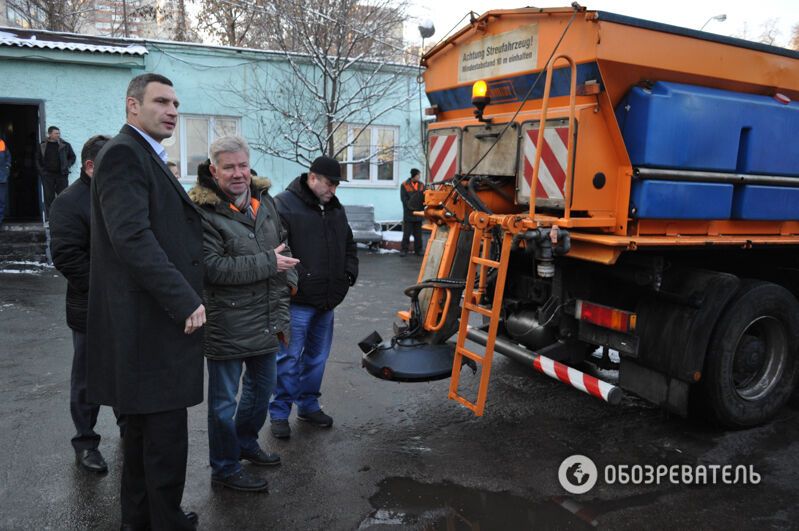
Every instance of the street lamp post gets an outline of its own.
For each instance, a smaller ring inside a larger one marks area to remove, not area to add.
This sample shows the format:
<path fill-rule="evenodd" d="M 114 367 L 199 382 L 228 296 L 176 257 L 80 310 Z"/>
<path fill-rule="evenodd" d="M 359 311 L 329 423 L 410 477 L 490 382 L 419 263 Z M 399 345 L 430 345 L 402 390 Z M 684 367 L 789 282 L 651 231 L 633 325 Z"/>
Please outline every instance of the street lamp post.
<path fill-rule="evenodd" d="M 719 14 L 709 18 L 702 26 L 699 31 L 705 30 L 704 29 L 711 21 L 715 20 L 720 22 L 724 22 L 727 18 L 727 14 Z"/>

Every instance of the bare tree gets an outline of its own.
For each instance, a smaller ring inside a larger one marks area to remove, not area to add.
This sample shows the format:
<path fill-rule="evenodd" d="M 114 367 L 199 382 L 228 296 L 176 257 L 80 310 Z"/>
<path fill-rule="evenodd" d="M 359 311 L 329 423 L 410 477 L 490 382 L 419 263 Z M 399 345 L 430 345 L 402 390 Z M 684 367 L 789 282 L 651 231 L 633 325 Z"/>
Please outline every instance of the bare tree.
<path fill-rule="evenodd" d="M 761 33 L 758 39 L 759 42 L 770 45 L 775 45 L 780 36 L 781 33 L 778 27 L 779 19 L 777 18 L 770 18 L 761 25 Z"/>
<path fill-rule="evenodd" d="M 367 4 L 354 0 L 272 0 L 270 9 L 265 11 L 261 37 L 266 45 L 281 55 L 284 61 L 254 66 L 248 87 L 243 90 L 230 87 L 226 98 L 249 115 L 261 117 L 258 138 L 252 145 L 264 153 L 284 159 L 306 164 L 321 153 L 342 158 L 348 146 L 358 142 L 369 126 L 379 124 L 393 111 L 400 109 L 410 112 L 410 102 L 418 98 L 414 70 L 397 62 L 402 56 L 402 24 L 405 18 L 404 4 L 391 0 L 375 0 Z M 364 159 L 349 162 L 363 162 L 385 154 L 371 153 Z M 411 141 L 418 150 L 418 138 Z M 348 124 L 358 124 L 348 130 Z"/>
<path fill-rule="evenodd" d="M 799 28 L 799 24 L 795 25 L 792 32 L 792 40 L 788 43 L 782 39 L 783 35 L 779 28 L 779 18 L 771 18 L 762 22 L 754 31 L 745 21 L 740 27 L 738 31 L 732 34 L 733 37 L 765 44 L 769 45 L 794 47 L 795 50 L 799 44 L 797 41 L 797 28 Z"/>
<path fill-rule="evenodd" d="M 191 34 L 192 33 L 186 7 L 186 0 L 177 0 L 172 14 L 174 18 L 174 28 L 173 39 L 179 41 L 188 41 L 193 40 Z"/>
<path fill-rule="evenodd" d="M 225 46 L 260 48 L 263 44 L 262 31 L 267 26 L 265 14 L 271 10 L 270 3 L 264 0 L 249 0 L 241 1 L 219 0 L 201 0 L 202 13 L 198 21 L 198 29 L 202 30 Z"/>
<path fill-rule="evenodd" d="M 794 50 L 799 50 L 799 23 L 795 23 L 792 29 L 792 37 L 788 47 Z"/>
<path fill-rule="evenodd" d="M 89 11 L 93 11 L 94 5 L 94 0 L 6 0 L 6 7 L 14 11 L 30 28 L 66 32 L 79 32 L 81 21 Z"/>
<path fill-rule="evenodd" d="M 103 9 L 108 10 L 110 21 L 110 29 L 109 36 L 116 37 L 123 37 L 142 36 L 142 26 L 148 23 L 156 20 L 159 14 L 159 8 L 155 0 L 117 0 L 119 1 L 103 2 Z"/>

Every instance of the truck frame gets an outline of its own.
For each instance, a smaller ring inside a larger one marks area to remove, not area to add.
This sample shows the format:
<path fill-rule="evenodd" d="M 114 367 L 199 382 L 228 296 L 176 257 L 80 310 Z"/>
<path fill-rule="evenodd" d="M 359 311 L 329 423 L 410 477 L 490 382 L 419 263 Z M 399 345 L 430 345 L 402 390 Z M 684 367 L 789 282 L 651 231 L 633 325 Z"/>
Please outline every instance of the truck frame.
<path fill-rule="evenodd" d="M 766 422 L 790 399 L 799 373 L 799 148 L 799 52 L 574 6 L 570 8 L 498 10 L 486 13 L 423 55 L 425 89 L 436 120 L 428 125 L 428 177 L 423 214 L 431 234 L 416 284 L 406 290 L 412 306 L 397 313 L 402 322 L 387 342 L 376 333 L 361 342 L 364 366 L 377 377 L 407 382 L 451 377 L 449 397 L 481 416 L 486 406 L 493 353 L 498 352 L 611 404 L 629 391 L 682 416 L 696 409 L 725 427 L 742 428 Z M 462 396 L 460 376 L 464 364 L 481 372 L 476 398 Z"/>

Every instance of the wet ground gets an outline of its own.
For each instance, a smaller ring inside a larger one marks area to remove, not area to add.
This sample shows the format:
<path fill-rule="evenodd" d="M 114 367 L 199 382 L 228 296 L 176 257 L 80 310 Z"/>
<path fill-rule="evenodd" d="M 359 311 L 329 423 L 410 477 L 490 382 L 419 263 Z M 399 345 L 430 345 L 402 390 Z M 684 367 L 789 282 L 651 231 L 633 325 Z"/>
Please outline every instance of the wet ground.
<path fill-rule="evenodd" d="M 361 368 L 357 342 L 375 329 L 388 337 L 395 310 L 405 306 L 403 288 L 415 281 L 419 262 L 417 258 L 363 252 L 360 281 L 337 311 L 335 341 L 323 388 L 323 406 L 336 420 L 332 430 L 320 430 L 292 420 L 293 435 L 289 441 L 276 441 L 264 430 L 261 445 L 282 454 L 283 464 L 275 469 L 253 471 L 270 480 L 270 494 L 239 493 L 211 487 L 204 404 L 189 410 L 190 453 L 184 507 L 199 512 L 201 529 L 441 529 L 464 530 L 556 528 L 573 529 L 601 528 L 618 529 L 686 528 L 789 529 L 799 525 L 799 407 L 787 407 L 773 423 L 746 431 L 722 432 L 697 421 L 671 417 L 631 396 L 618 407 L 609 406 L 500 357 L 495 360 L 485 417 L 479 418 L 446 398 L 448 381 L 417 384 L 389 383 L 374 379 Z M 110 410 L 102 408 L 97 430 L 104 436 L 100 447 L 110 466 L 109 474 L 97 477 L 77 469 L 69 440 L 73 432 L 68 406 L 71 335 L 64 322 L 64 280 L 52 270 L 33 274 L 0 274 L 0 488 L 0 529 L 115 529 L 119 524 L 120 442 Z M 590 457 L 601 471 L 606 465 L 673 466 L 751 465 L 761 479 L 759 484 L 650 485 L 606 484 L 602 477 L 587 494 L 571 495 L 558 482 L 560 462 L 574 453 Z M 473 387 L 478 379 L 465 369 L 461 380 Z"/>

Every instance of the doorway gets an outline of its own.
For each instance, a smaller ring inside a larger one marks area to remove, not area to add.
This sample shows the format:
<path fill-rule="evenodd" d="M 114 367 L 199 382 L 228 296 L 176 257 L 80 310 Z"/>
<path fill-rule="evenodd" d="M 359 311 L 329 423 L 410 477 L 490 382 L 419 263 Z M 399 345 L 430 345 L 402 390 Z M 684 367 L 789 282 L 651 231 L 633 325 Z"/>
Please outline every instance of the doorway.
<path fill-rule="evenodd" d="M 35 163 L 36 150 L 42 138 L 43 120 L 43 101 L 0 100 L 0 128 L 12 157 L 11 171 L 8 181 L 8 195 L 5 211 L 4 222 L 20 222 L 41 221 L 41 208 L 38 176 Z"/>

